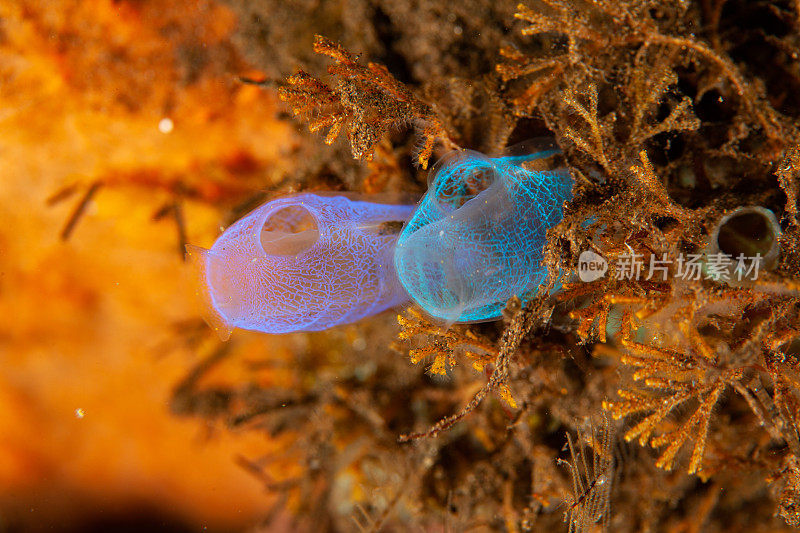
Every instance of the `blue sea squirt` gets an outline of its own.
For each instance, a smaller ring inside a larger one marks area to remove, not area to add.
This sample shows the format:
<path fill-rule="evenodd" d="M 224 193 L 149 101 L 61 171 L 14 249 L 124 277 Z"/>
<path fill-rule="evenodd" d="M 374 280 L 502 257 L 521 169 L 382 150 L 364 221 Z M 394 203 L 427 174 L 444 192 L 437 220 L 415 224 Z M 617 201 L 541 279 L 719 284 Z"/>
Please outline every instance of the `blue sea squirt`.
<path fill-rule="evenodd" d="M 492 158 L 470 150 L 451 152 L 436 164 L 429 180 L 429 189 L 400 235 L 395 254 L 395 263 L 400 281 L 410 295 L 427 313 L 451 322 L 488 320 L 500 317 L 506 302 L 512 296 L 521 296 L 545 281 L 547 274 L 542 260 L 547 231 L 562 219 L 564 202 L 572 198 L 573 181 L 566 169 L 532 170 L 531 162 L 558 153 L 558 148 L 523 155 Z"/>
<path fill-rule="evenodd" d="M 394 247 L 400 227 L 412 214 L 414 205 L 391 205 L 355 200 L 339 195 L 323 196 L 306 193 L 273 200 L 252 211 L 231 226 L 219 237 L 210 250 L 189 246 L 188 250 L 199 271 L 207 310 L 207 321 L 225 340 L 235 328 L 271 333 L 323 330 L 341 324 L 350 323 L 405 302 L 408 298 L 398 281 L 393 264 Z"/>

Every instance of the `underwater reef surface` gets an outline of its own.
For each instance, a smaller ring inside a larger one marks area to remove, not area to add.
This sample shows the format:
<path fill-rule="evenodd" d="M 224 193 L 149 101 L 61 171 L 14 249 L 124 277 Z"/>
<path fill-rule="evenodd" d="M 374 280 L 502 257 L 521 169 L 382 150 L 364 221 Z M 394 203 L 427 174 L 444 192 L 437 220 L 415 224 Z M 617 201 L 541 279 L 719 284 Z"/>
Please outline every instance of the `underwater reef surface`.
<path fill-rule="evenodd" d="M 139 517 L 177 516 L 173 530 L 207 522 L 222 530 L 247 523 L 266 531 L 788 531 L 800 525 L 800 252 L 798 248 L 800 8 L 790 0 L 556 0 L 502 1 L 276 0 L 63 2 L 16 2 L 0 6 L 0 118 L 3 177 L 0 286 L 2 372 L 0 474 L 9 490 L 0 505 L 12 527 L 97 524 L 91 509 L 150 509 Z M 326 331 L 275 336 L 237 331 L 224 343 L 200 321 L 200 307 L 180 295 L 191 290 L 182 256 L 186 242 L 208 247 L 223 229 L 262 203 L 290 193 L 323 191 L 423 197 L 432 164 L 449 151 L 467 149 L 494 156 L 522 140 L 553 136 L 575 185 L 560 222 L 548 231 L 542 255 L 549 282 L 505 303 L 500 321 L 444 325 L 413 305 Z M 51 502 L 75 493 L 86 496 L 80 512 Z"/>

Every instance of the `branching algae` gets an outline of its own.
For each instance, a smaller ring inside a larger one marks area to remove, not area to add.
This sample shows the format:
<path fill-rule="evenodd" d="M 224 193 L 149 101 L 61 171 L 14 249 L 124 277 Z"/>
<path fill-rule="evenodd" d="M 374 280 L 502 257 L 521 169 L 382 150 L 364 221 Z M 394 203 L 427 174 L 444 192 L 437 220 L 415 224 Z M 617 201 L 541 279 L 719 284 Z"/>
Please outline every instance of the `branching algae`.
<path fill-rule="evenodd" d="M 392 255 L 400 224 L 410 216 L 414 206 L 382 204 L 351 200 L 342 196 L 325 197 L 312 194 L 301 194 L 271 201 L 242 218 L 224 232 L 209 251 L 191 246 L 190 253 L 200 259 L 201 280 L 207 291 L 208 322 L 226 339 L 234 327 L 270 333 L 323 330 L 341 324 L 350 323 L 404 302 L 407 298 L 394 273 Z"/>

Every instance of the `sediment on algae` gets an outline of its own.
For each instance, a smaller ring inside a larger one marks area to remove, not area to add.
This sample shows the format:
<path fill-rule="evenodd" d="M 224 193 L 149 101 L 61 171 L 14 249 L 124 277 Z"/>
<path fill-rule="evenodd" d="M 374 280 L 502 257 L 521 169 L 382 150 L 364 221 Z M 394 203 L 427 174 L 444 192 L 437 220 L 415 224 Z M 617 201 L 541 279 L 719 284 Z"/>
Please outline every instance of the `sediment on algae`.
<path fill-rule="evenodd" d="M 456 530 L 558 531 L 778 530 L 800 525 L 800 364 L 800 260 L 798 214 L 800 82 L 795 58 L 800 51 L 800 11 L 796 2 L 597 0 L 545 0 L 525 2 L 362 1 L 285 3 L 229 1 L 239 17 L 238 49 L 264 76 L 265 91 L 277 91 L 302 138 L 294 154 L 299 166 L 272 195 L 291 188 L 422 194 L 429 164 L 449 150 L 467 148 L 489 154 L 528 138 L 552 134 L 577 185 L 562 222 L 548 233 L 545 255 L 552 282 L 532 294 L 525 306 L 512 297 L 501 321 L 444 328 L 413 307 L 338 330 L 304 336 L 281 372 L 285 380 L 261 384 L 258 369 L 270 365 L 269 355 L 240 340 L 214 352 L 177 387 L 172 405 L 178 414 L 227 423 L 232 429 L 264 432 L 284 447 L 267 457 L 242 458 L 242 464 L 282 497 L 297 530 L 391 530 L 440 526 Z M 709 275 L 708 240 L 727 215 L 744 206 L 757 206 L 773 212 L 781 228 L 778 259 L 744 284 Z M 248 379 L 211 390 L 198 379 L 216 365 L 233 364 L 238 356 L 261 360 Z M 579 282 L 579 256 L 589 249 L 609 263 L 608 275 L 588 283 Z M 692 256 L 701 263 L 698 277 L 681 275 L 676 258 Z M 641 260 L 642 276 L 621 267 L 631 258 Z M 667 259 L 669 268 L 647 277 L 649 266 Z"/>

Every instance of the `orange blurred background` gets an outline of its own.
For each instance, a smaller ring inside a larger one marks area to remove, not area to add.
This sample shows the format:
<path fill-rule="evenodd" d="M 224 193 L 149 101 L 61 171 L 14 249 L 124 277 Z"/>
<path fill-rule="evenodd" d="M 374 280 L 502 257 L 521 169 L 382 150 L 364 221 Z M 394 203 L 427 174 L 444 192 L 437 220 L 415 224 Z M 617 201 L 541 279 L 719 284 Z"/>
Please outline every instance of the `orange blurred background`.
<path fill-rule="evenodd" d="M 236 81 L 235 75 L 247 70 L 229 40 L 237 21 L 227 9 L 211 1 L 11 0 L 0 4 L 0 346 L 0 530 L 110 530 L 126 522 L 141 530 L 231 530 L 255 523 L 270 503 L 259 483 L 235 464 L 235 456 L 262 453 L 263 437 L 204 430 L 196 421 L 179 419 L 168 414 L 171 390 L 196 361 L 194 353 L 175 340 L 175 325 L 198 317 L 179 250 L 181 236 L 175 217 L 153 214 L 182 213 L 187 241 L 208 247 L 219 231 L 221 211 L 286 173 L 293 129 L 276 119 L 276 102 L 268 93 Z M 84 197 L 86 207 L 65 242 L 59 236 Z"/>

